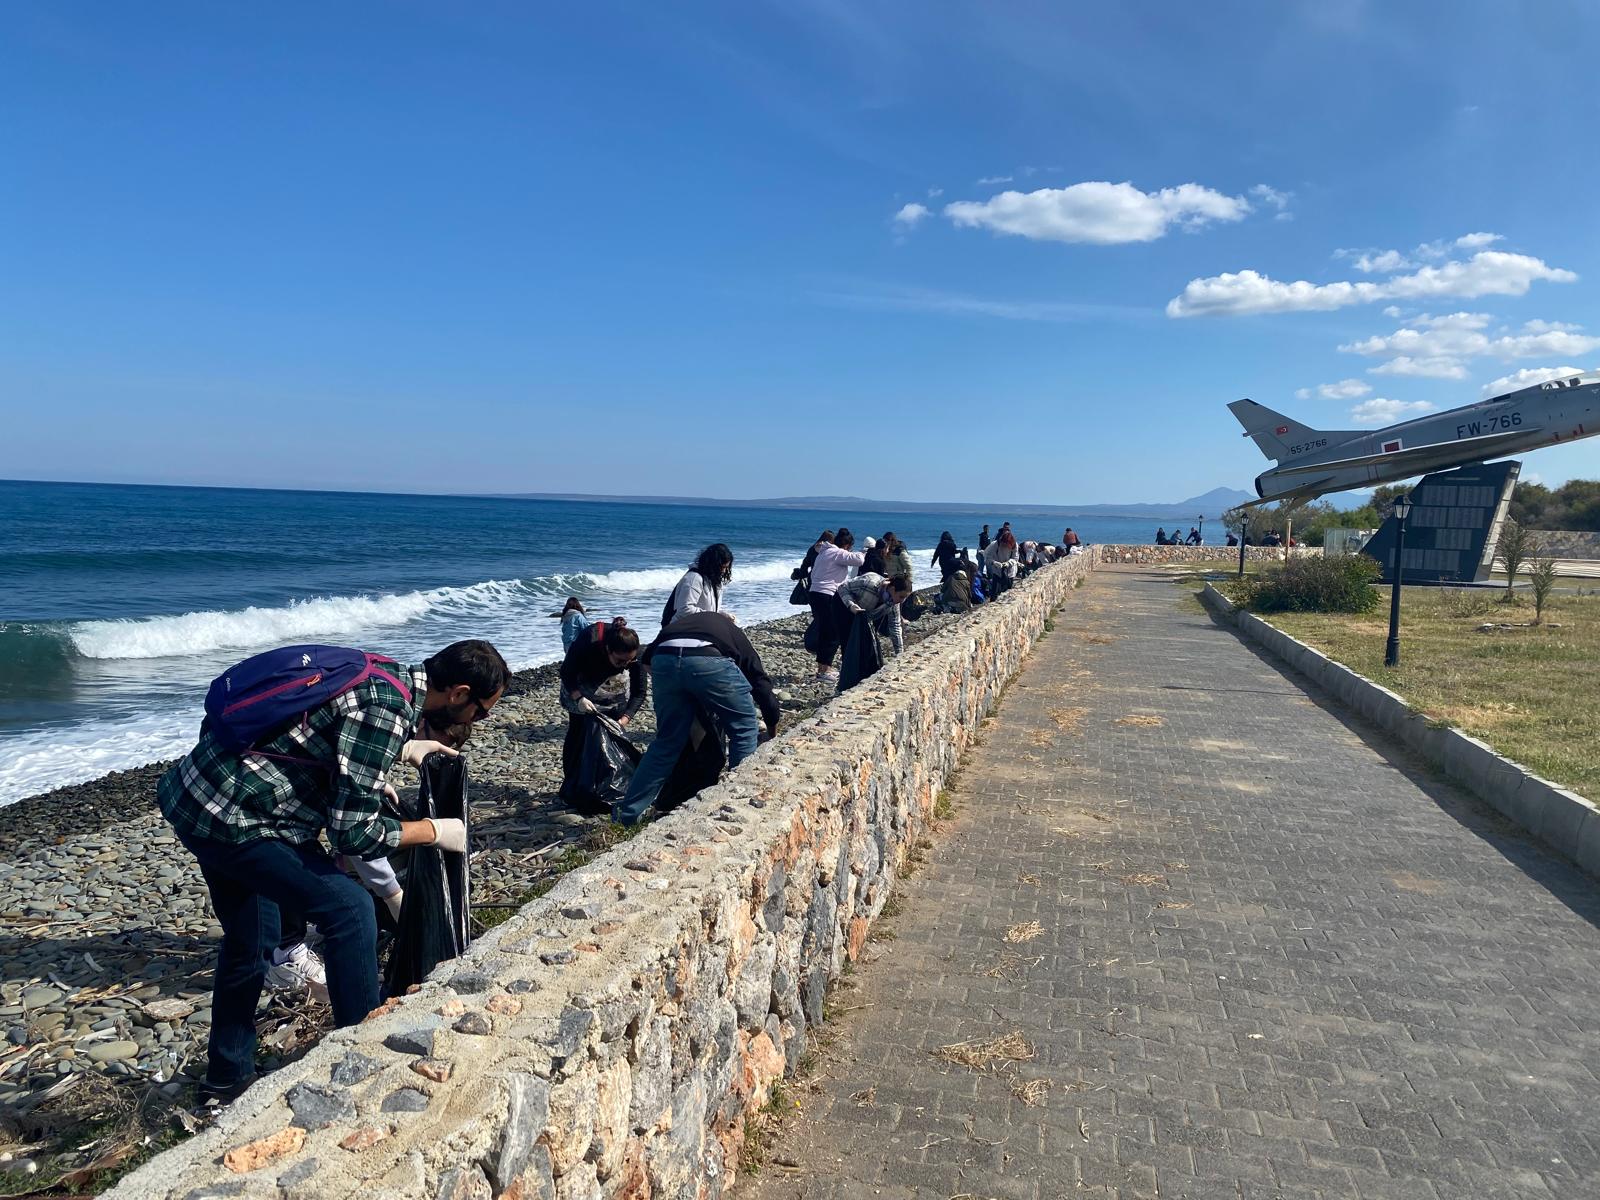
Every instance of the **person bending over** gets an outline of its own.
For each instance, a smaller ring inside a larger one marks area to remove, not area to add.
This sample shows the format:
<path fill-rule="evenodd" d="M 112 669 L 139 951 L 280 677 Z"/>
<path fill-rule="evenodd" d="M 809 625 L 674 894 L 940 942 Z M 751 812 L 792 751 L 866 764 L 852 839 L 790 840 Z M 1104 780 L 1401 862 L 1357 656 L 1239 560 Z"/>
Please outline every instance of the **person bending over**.
<path fill-rule="evenodd" d="M 636 823 L 657 798 L 686 747 L 697 712 L 708 715 L 728 741 L 728 768 L 735 767 L 756 750 L 763 722 L 768 738 L 776 734 L 781 711 L 761 660 L 748 638 L 725 613 L 701 613 L 684 615 L 662 630 L 642 656 L 650 668 L 658 733 L 637 767 L 623 802 L 613 810 L 613 818 L 626 826 Z"/>
<path fill-rule="evenodd" d="M 243 751 L 227 750 L 216 734 L 203 728 L 197 746 L 160 778 L 157 802 L 181 841 L 198 862 L 223 932 L 214 982 L 208 1068 L 201 1093 L 225 1099 L 242 1090 L 254 1078 L 255 1012 L 270 953 L 279 940 L 280 908 L 317 924 L 325 940 L 328 994 L 337 1026 L 356 1025 L 377 1003 L 376 922 L 372 903 L 363 887 L 338 869 L 333 854 L 370 861 L 400 847 L 431 844 L 458 852 L 465 850 L 465 828 L 460 820 L 400 821 L 383 810 L 389 774 L 400 761 L 416 768 L 440 743 L 408 739 L 419 717 L 435 728 L 476 721 L 488 715 L 505 690 L 511 674 L 499 652 L 486 641 L 462 641 L 447 647 L 416 667 L 396 668 L 411 694 L 378 673 L 304 714 L 286 729 Z M 318 841 L 325 834 L 332 854 Z"/>
<path fill-rule="evenodd" d="M 569 784 L 577 775 L 589 722 L 595 714 L 606 715 L 625 728 L 646 700 L 646 683 L 638 659 L 640 643 L 637 633 L 621 617 L 591 625 L 579 634 L 560 665 L 560 702 L 570 719 L 563 745 L 563 796 L 570 795 Z"/>
<path fill-rule="evenodd" d="M 854 537 L 848 528 L 841 527 L 836 533 L 832 545 L 818 545 L 810 576 L 810 602 L 816 629 L 816 644 L 817 676 L 819 680 L 832 681 L 838 678 L 832 665 L 840 645 L 838 634 L 839 624 L 834 614 L 836 592 L 849 577 L 852 569 L 862 567 L 866 553 L 853 551 Z"/>
<path fill-rule="evenodd" d="M 840 587 L 836 599 L 838 607 L 836 618 L 840 623 L 840 631 L 847 631 L 856 614 L 866 613 L 889 636 L 896 654 L 902 654 L 904 647 L 901 606 L 913 591 L 909 576 L 899 575 L 887 580 L 883 576 L 872 573 L 864 573 Z"/>

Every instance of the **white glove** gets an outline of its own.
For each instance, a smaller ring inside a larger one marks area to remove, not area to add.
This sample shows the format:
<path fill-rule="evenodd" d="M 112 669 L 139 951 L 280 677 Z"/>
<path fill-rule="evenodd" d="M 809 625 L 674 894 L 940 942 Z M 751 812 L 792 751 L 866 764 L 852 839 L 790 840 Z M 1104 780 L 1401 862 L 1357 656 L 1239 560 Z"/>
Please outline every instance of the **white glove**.
<path fill-rule="evenodd" d="M 398 890 L 391 895 L 380 897 L 385 906 L 388 910 L 393 920 L 398 923 L 403 902 L 404 894 L 403 890 Z"/>
<path fill-rule="evenodd" d="M 443 752 L 452 757 L 457 756 L 459 751 L 443 743 L 435 740 L 417 740 L 406 742 L 403 746 L 400 757 L 401 761 L 419 770 L 427 755 L 434 752 Z"/>
<path fill-rule="evenodd" d="M 592 715 L 598 715 L 599 709 L 590 698 L 585 697 L 579 701 L 578 706 L 582 712 Z"/>
<path fill-rule="evenodd" d="M 451 818 L 427 818 L 433 827 L 435 836 L 432 844 L 439 849 L 463 854 L 466 849 L 466 827 L 463 820 Z"/>

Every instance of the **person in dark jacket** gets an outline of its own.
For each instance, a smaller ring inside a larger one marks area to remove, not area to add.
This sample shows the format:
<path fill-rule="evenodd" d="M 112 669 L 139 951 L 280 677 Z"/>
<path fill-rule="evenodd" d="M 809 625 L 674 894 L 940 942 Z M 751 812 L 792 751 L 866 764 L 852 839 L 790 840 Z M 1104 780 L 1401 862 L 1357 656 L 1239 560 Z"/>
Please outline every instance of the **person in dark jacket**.
<path fill-rule="evenodd" d="M 621 618 L 590 625 L 578 634 L 560 666 L 561 705 L 570 718 L 563 746 L 564 785 L 578 773 L 589 721 L 595 713 L 602 713 L 625 727 L 645 702 L 647 692 L 642 667 L 638 660 L 640 644 L 637 633 Z"/>
<path fill-rule="evenodd" d="M 987 549 L 992 539 L 991 538 L 988 524 L 984 524 L 978 538 L 978 542 L 980 554 Z"/>
<path fill-rule="evenodd" d="M 728 740 L 728 767 L 735 767 L 756 750 L 763 723 L 768 738 L 776 734 L 781 712 L 769 678 L 749 638 L 725 614 L 701 612 L 680 617 L 659 633 L 642 658 L 650 667 L 658 734 L 634 772 L 625 800 L 613 810 L 613 818 L 626 826 L 637 822 L 656 799 L 683 752 L 698 712 L 705 712 Z"/>
<path fill-rule="evenodd" d="M 960 570 L 958 549 L 950 531 L 944 531 L 930 561 L 930 565 L 939 567 L 941 580 L 947 580 L 955 571 Z"/>
<path fill-rule="evenodd" d="M 887 556 L 888 548 L 879 540 L 868 538 L 866 542 L 865 556 L 857 574 L 875 573 L 882 574 L 887 570 Z"/>

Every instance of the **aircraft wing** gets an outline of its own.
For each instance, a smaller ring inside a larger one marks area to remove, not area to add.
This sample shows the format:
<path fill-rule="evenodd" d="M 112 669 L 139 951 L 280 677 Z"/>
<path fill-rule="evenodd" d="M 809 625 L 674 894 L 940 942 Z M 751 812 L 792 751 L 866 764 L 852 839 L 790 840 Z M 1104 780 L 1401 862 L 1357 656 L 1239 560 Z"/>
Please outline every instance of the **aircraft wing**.
<path fill-rule="evenodd" d="M 1398 464 L 1433 462 L 1440 451 L 1464 448 L 1490 455 L 1498 445 L 1510 445 L 1539 430 L 1542 426 L 1521 426 L 1509 433 L 1485 435 L 1407 448 L 1395 451 L 1301 465 L 1276 468 L 1276 474 L 1287 475 L 1333 471 L 1381 463 Z"/>

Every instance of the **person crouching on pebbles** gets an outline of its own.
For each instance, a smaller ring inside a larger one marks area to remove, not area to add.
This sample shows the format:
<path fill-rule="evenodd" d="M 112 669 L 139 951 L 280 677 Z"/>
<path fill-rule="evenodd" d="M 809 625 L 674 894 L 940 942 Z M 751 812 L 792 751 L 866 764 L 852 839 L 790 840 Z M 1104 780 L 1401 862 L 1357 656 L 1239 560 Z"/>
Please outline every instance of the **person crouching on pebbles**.
<path fill-rule="evenodd" d="M 511 677 L 502 655 L 485 640 L 453 643 L 418 666 L 375 672 L 294 720 L 288 727 L 243 750 L 228 750 L 217 732 L 204 727 L 196 747 L 162 776 L 157 787 L 158 804 L 182 843 L 197 859 L 223 933 L 214 983 L 208 1069 L 200 1092 L 219 1099 L 231 1098 L 254 1080 L 255 1012 L 271 952 L 279 940 L 280 907 L 315 923 L 325 938 L 327 987 L 336 1026 L 355 1025 L 379 1003 L 373 903 L 361 885 L 342 872 L 318 838 L 325 833 L 334 854 L 370 861 L 402 847 L 430 845 L 462 853 L 466 835 L 462 820 L 401 821 L 383 808 L 389 774 L 400 761 L 416 768 L 433 751 L 455 752 L 433 740 L 408 740 L 419 719 L 434 729 L 483 719 L 498 702 Z"/>

